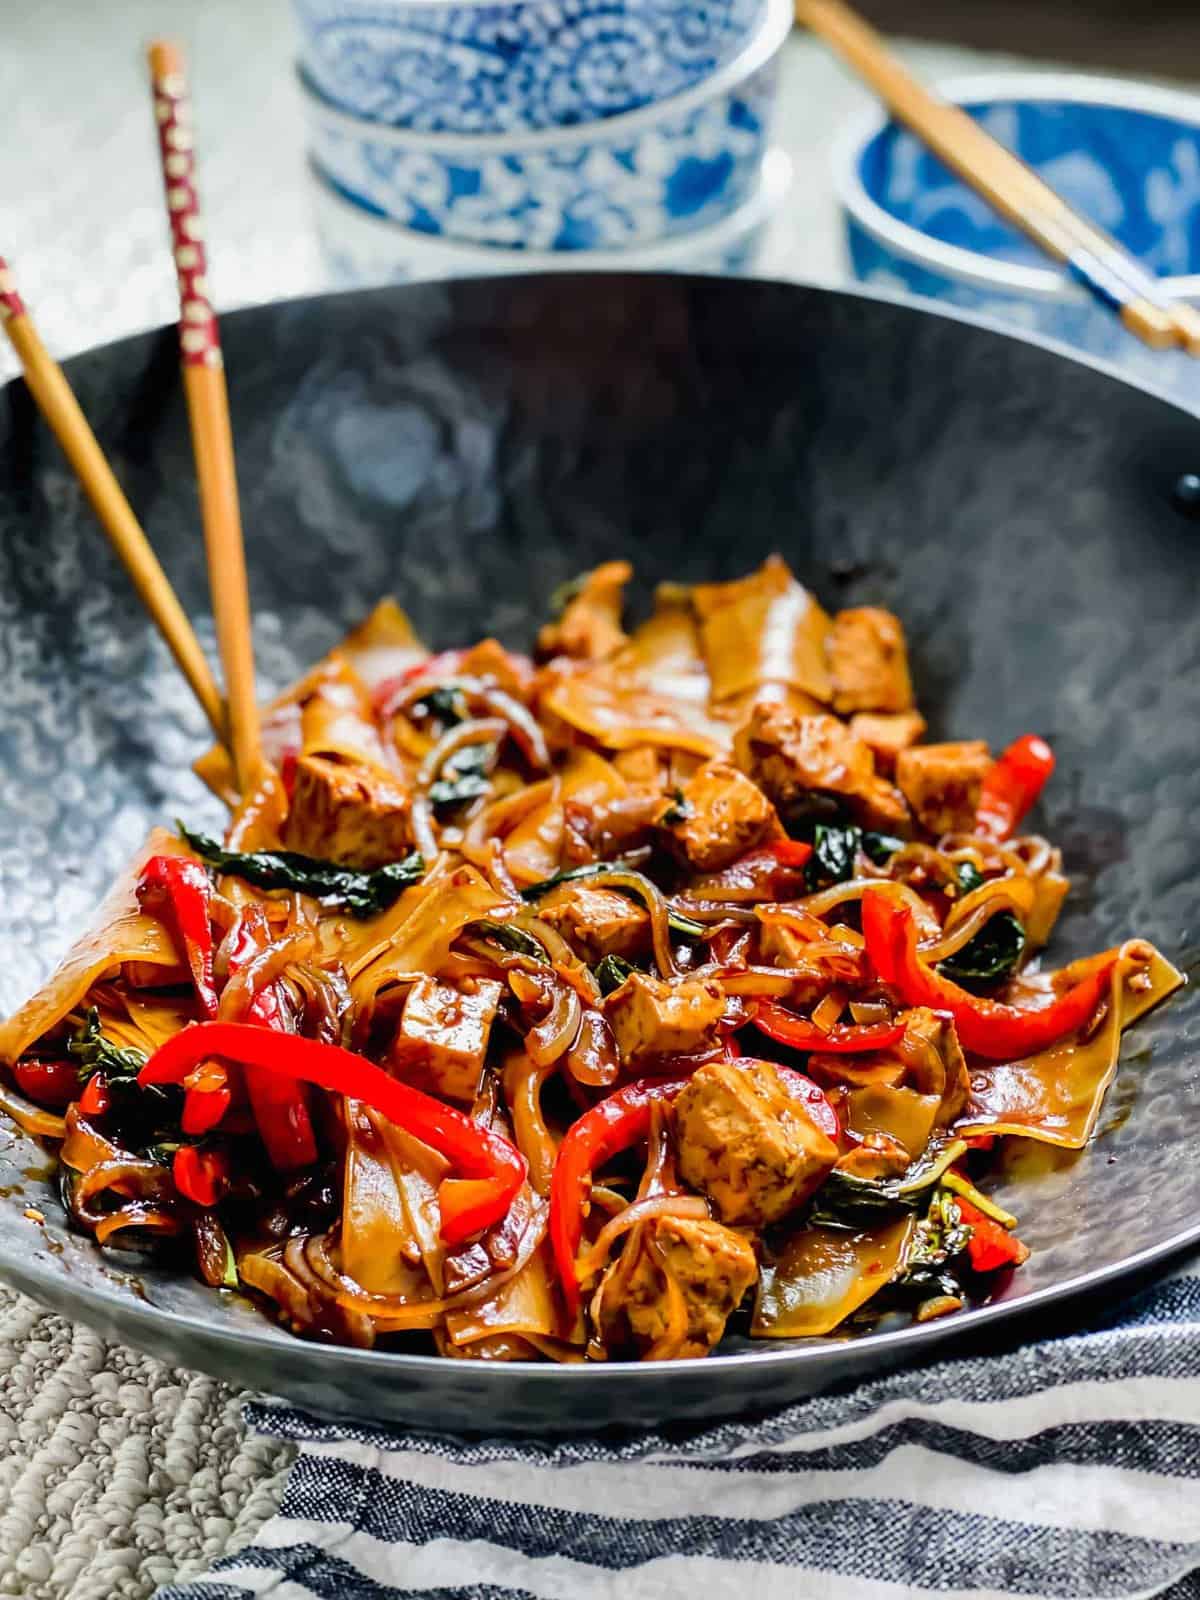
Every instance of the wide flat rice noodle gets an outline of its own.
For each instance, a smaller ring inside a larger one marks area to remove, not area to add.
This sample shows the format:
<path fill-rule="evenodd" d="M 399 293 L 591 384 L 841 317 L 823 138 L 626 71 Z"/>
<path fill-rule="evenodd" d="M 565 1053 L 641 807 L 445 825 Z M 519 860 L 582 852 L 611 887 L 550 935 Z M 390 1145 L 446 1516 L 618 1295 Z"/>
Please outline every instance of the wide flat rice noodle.
<path fill-rule="evenodd" d="M 731 583 L 702 585 L 693 590 L 693 599 L 700 616 L 700 637 L 711 683 L 711 698 L 714 705 L 755 690 L 762 684 L 781 684 L 826 703 L 833 697 L 826 655 L 826 642 L 832 622 L 813 596 L 797 582 L 780 557 L 771 556 L 756 573 Z"/>
<path fill-rule="evenodd" d="M 334 758 L 353 764 L 387 769 L 388 765 L 383 746 L 373 715 L 369 694 L 364 683 L 347 661 L 335 652 L 333 670 L 324 675 L 304 702 L 301 711 L 301 754 Z"/>
<path fill-rule="evenodd" d="M 346 1101 L 347 1148 L 345 1160 L 340 1241 L 343 1271 L 370 1293 L 410 1296 L 414 1302 L 431 1296 L 430 1280 L 423 1265 L 393 1166 L 392 1156 L 375 1120 L 357 1101 Z"/>
<path fill-rule="evenodd" d="M 924 1151 L 932 1133 L 941 1103 L 941 1095 L 922 1095 L 911 1089 L 892 1086 L 884 1082 L 863 1084 L 850 1090 L 847 1096 L 847 1125 L 852 1132 L 862 1137 L 877 1133 L 887 1135 L 896 1140 L 906 1149 L 911 1160 L 916 1160 Z"/>
<path fill-rule="evenodd" d="M 414 980 L 424 974 L 437 974 L 448 958 L 450 946 L 467 924 L 485 918 L 512 903 L 494 890 L 472 866 L 462 866 L 428 886 L 421 898 L 413 902 L 411 912 L 386 935 L 348 961 L 353 999 L 358 1007 L 371 1003 L 385 983 Z"/>
<path fill-rule="evenodd" d="M 88 931 L 76 941 L 45 985 L 0 1027 L 0 1062 L 13 1063 L 33 1044 L 61 1022 L 81 1003 L 94 984 L 129 961 L 164 968 L 178 968 L 182 957 L 161 921 L 141 914 L 134 891 L 143 866 L 152 855 L 162 854 L 187 857 L 192 854 L 177 835 L 156 827 L 140 851 L 119 875 L 92 917 Z"/>
<path fill-rule="evenodd" d="M 500 1334 L 535 1335 L 554 1338 L 559 1332 L 547 1246 L 543 1243 L 520 1272 L 501 1286 L 493 1297 L 446 1315 L 445 1324 L 450 1339 L 457 1346 L 468 1345 L 479 1339 Z"/>
<path fill-rule="evenodd" d="M 429 655 L 417 637 L 408 618 L 391 597 L 380 602 L 365 620 L 349 633 L 338 646 L 299 679 L 268 703 L 262 710 L 263 755 L 276 766 L 286 748 L 302 746 L 303 734 L 300 706 L 328 675 L 336 677 L 347 664 L 370 692 L 388 678 L 400 674 Z M 214 746 L 194 763 L 193 770 L 217 796 L 232 806 L 237 802 L 238 792 L 231 760 L 222 746 Z"/>
<path fill-rule="evenodd" d="M 503 856 L 508 871 L 519 886 L 532 884 L 552 875 L 558 870 L 565 837 L 565 819 L 562 800 L 562 780 L 556 776 L 536 786 L 542 797 L 520 819 L 503 840 Z"/>
<path fill-rule="evenodd" d="M 965 1135 L 999 1134 L 1020 1136 L 1070 1149 L 1082 1149 L 1092 1135 L 1103 1100 L 1117 1069 L 1121 1032 L 1184 983 L 1184 976 L 1156 951 L 1146 969 L 1150 988 L 1131 991 L 1127 983 L 1114 978 L 1115 992 L 1101 1027 L 1086 1042 L 1064 1041 L 1026 1059 L 1008 1063 L 975 1064 L 971 1071 L 972 1097 L 969 1109 L 954 1131 Z"/>
<path fill-rule="evenodd" d="M 704 707 L 688 700 L 660 693 L 643 681 L 636 663 L 625 653 L 589 671 L 564 675 L 544 696 L 545 710 L 607 749 L 620 750 L 646 745 L 687 750 L 705 758 L 728 748 L 732 736 L 729 727 L 710 717 Z"/>
<path fill-rule="evenodd" d="M 772 1263 L 765 1264 L 761 1270 L 751 1333 L 757 1337 L 783 1338 L 821 1336 L 832 1332 L 890 1281 L 901 1261 L 916 1220 L 910 1215 L 858 1233 L 823 1227 L 801 1227 L 787 1239 Z"/>
<path fill-rule="evenodd" d="M 635 630 L 623 656 L 636 663 L 639 677 L 655 694 L 703 708 L 710 699 L 710 680 L 701 645 L 698 623 L 688 594 L 659 592 L 654 613 Z"/>

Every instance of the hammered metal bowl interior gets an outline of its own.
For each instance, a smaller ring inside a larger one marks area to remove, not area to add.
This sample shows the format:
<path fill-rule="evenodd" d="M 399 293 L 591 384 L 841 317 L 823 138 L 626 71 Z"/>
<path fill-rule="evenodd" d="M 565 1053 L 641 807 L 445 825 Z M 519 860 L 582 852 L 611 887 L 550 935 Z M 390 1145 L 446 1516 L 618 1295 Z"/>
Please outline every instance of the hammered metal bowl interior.
<path fill-rule="evenodd" d="M 435 646 L 490 632 L 524 646 L 555 585 L 597 560 L 627 555 L 638 567 L 642 600 L 657 579 L 734 576 L 778 548 L 830 607 L 877 600 L 905 619 L 921 698 L 936 735 L 1005 739 L 1030 727 L 1053 739 L 1060 762 L 1042 824 L 1063 846 L 1076 884 L 1056 945 L 1070 955 L 1140 932 L 1189 967 L 1200 872 L 1199 814 L 1200 529 L 1171 498 L 1180 474 L 1200 469 L 1197 421 L 1160 400 L 1045 348 L 898 303 L 781 284 L 619 276 L 478 280 L 284 303 L 231 315 L 224 324 L 263 677 L 277 688 L 390 590 Z M 1110 1297 L 1112 1279 L 1200 1236 L 1200 1175 L 1188 1139 L 1200 1100 L 1200 1001 L 1193 986 L 1131 1032 L 1096 1142 L 1081 1155 L 1044 1161 L 1023 1179 L 1017 1203 L 1034 1256 L 997 1304 L 942 1323 L 851 1340 L 725 1348 L 711 1361 L 645 1368 L 519 1368 L 319 1348 L 286 1338 L 248 1305 L 68 1234 L 42 1150 L 0 1133 L 0 1275 L 46 1302 L 165 1357 L 326 1408 L 447 1428 L 545 1431 L 725 1414 L 780 1402 L 1032 1311 L 1040 1318 L 1088 1284 Z M 220 820 L 188 767 L 205 740 L 200 718 L 101 539 L 80 492 L 19 384 L 0 399 L 0 1009 L 9 1010 L 35 985 L 152 819 Z M 185 415 L 169 330 L 95 351 L 70 363 L 70 376 L 188 608 L 211 637 Z"/>

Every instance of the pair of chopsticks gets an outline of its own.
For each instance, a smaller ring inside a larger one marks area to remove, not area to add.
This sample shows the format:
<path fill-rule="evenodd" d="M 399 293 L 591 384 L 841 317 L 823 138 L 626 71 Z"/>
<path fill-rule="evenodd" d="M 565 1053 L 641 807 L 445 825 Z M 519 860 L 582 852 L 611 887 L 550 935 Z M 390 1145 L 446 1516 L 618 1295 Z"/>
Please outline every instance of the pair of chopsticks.
<path fill-rule="evenodd" d="M 228 400 L 217 323 L 208 297 L 205 250 L 196 190 L 190 105 L 182 57 L 174 46 L 156 41 L 148 53 L 167 206 L 180 293 L 180 346 L 219 651 L 228 696 L 223 698 L 189 620 L 98 443 L 63 372 L 48 353 L 16 289 L 10 269 L 0 257 L 0 321 L 21 363 L 27 387 L 62 447 L 112 545 L 216 733 L 232 752 L 240 792 L 251 790 L 262 766 L 248 591 Z"/>
<path fill-rule="evenodd" d="M 1200 313 L 1193 307 L 1163 299 L 1160 282 L 1109 235 L 1071 209 L 1034 171 L 991 136 L 961 108 L 945 103 L 923 88 L 888 51 L 879 35 L 841 0 L 795 0 L 795 19 L 827 42 L 876 92 L 889 110 L 953 171 L 1058 262 L 1098 301 L 1118 314 L 1125 327 L 1154 350 L 1180 346 L 1193 356 L 1200 355 Z"/>

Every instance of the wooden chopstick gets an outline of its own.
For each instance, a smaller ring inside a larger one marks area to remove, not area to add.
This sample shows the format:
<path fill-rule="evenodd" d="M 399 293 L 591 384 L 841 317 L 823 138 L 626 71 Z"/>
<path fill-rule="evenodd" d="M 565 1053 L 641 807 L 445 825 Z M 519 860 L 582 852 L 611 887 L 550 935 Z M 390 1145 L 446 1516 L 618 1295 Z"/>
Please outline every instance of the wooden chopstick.
<path fill-rule="evenodd" d="M 228 699 L 230 742 L 239 788 L 244 795 L 253 787 L 261 766 L 260 726 L 256 695 L 249 597 L 228 398 L 218 327 L 208 293 L 205 249 L 195 181 L 194 142 L 183 54 L 167 41 L 154 41 L 148 50 L 163 176 L 180 296 L 180 342 L 183 379 L 188 406 L 217 636 Z"/>
<path fill-rule="evenodd" d="M 0 256 L 0 322 L 21 362 L 26 385 L 72 466 L 114 550 L 221 742 L 227 738 L 225 706 L 203 650 L 179 601 L 81 409 L 64 373 L 47 351 L 17 290 L 8 264 Z"/>
<path fill-rule="evenodd" d="M 1200 354 L 1200 315 L 1190 306 L 1161 302 L 1158 281 L 1111 237 L 1072 210 L 1037 174 L 996 140 L 959 107 L 941 101 L 922 87 L 888 51 L 879 35 L 841 0 L 795 0 L 795 18 L 825 40 L 873 87 L 892 113 L 969 185 L 1069 271 L 1096 298 L 1119 315 L 1125 326 L 1153 349 L 1166 349 L 1181 343 L 1192 355 Z"/>

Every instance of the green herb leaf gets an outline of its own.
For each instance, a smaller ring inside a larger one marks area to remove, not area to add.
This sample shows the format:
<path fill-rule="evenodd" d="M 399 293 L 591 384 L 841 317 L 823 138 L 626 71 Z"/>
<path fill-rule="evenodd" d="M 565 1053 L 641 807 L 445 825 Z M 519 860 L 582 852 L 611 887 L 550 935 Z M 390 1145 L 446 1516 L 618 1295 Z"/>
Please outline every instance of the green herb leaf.
<path fill-rule="evenodd" d="M 1011 911 L 996 913 L 967 944 L 938 964 L 938 971 L 967 986 L 994 984 L 1012 972 L 1024 951 L 1027 937 L 1022 924 Z"/>
<path fill-rule="evenodd" d="M 958 864 L 957 871 L 958 885 L 961 896 L 972 892 L 982 886 L 985 881 L 984 876 L 972 862 L 964 861 Z"/>
<path fill-rule="evenodd" d="M 621 986 L 629 976 L 638 970 L 631 963 L 616 955 L 610 953 L 602 958 L 592 970 L 602 994 L 606 996 Z"/>
<path fill-rule="evenodd" d="M 955 1262 L 967 1248 L 972 1230 L 963 1220 L 953 1192 L 940 1187 L 933 1196 L 926 1214 L 918 1223 L 906 1251 L 904 1264 L 889 1287 L 899 1298 L 924 1300 L 931 1294 L 961 1295 L 962 1287 L 955 1273 Z"/>
<path fill-rule="evenodd" d="M 864 831 L 861 840 L 861 849 L 875 865 L 884 866 L 904 845 L 905 841 L 897 837 L 870 831 Z"/>
<path fill-rule="evenodd" d="M 810 1218 L 813 1223 L 844 1228 L 857 1228 L 877 1222 L 887 1215 L 918 1208 L 921 1196 L 938 1183 L 944 1171 L 964 1153 L 967 1147 L 960 1139 L 926 1151 L 900 1176 L 889 1180 L 871 1180 L 837 1168 L 832 1171 L 814 1197 Z"/>
<path fill-rule="evenodd" d="M 572 601 L 579 597 L 585 587 L 589 574 L 585 572 L 565 581 L 553 590 L 549 599 L 549 613 L 555 619 L 560 618 Z"/>
<path fill-rule="evenodd" d="M 82 1081 L 101 1070 L 107 1079 L 136 1077 L 148 1059 L 143 1052 L 131 1047 L 118 1047 L 105 1038 L 101 1031 L 98 1009 L 91 1007 L 82 1025 L 68 1042 L 68 1052 L 78 1063 L 79 1076 Z"/>
<path fill-rule="evenodd" d="M 808 1220 L 815 1225 L 855 1229 L 872 1225 L 900 1211 L 917 1209 L 917 1198 L 902 1195 L 895 1183 L 867 1179 L 836 1169 L 829 1174 L 814 1198 Z"/>
<path fill-rule="evenodd" d="M 853 875 L 855 859 L 862 839 L 862 831 L 858 826 L 818 823 L 813 830 L 812 839 L 813 854 L 806 866 L 806 882 L 811 892 L 849 880 Z"/>
<path fill-rule="evenodd" d="M 511 952 L 528 956 L 542 963 L 548 963 L 549 959 L 547 952 L 536 938 L 524 930 L 509 923 L 503 923 L 484 919 L 471 924 L 471 929 L 489 942 Z"/>
<path fill-rule="evenodd" d="M 226 1235 L 224 1242 L 225 1246 L 225 1264 L 221 1287 L 235 1289 L 239 1288 L 239 1277 L 235 1255 L 231 1243 Z"/>
<path fill-rule="evenodd" d="M 690 820 L 694 813 L 692 806 L 687 802 L 681 789 L 676 787 L 671 794 L 671 805 L 663 814 L 660 820 L 664 826 L 672 827 Z"/>
<path fill-rule="evenodd" d="M 522 898 L 528 901 L 537 901 L 553 889 L 567 883 L 586 881 L 616 871 L 626 872 L 646 885 L 645 891 L 639 895 L 639 890 L 632 885 L 613 885 L 614 891 L 642 899 L 649 905 L 655 887 L 640 873 L 614 862 L 596 862 L 561 871 L 522 890 Z M 697 940 L 705 937 L 705 926 L 668 906 L 668 923 L 671 929 L 683 938 Z"/>
<path fill-rule="evenodd" d="M 429 795 L 432 805 L 438 810 L 455 806 L 488 793 L 491 788 L 490 770 L 498 748 L 492 741 L 466 746 L 452 754 L 443 765 L 441 777 L 430 786 Z"/>
<path fill-rule="evenodd" d="M 423 858 L 415 852 L 401 860 L 367 872 L 291 851 L 228 852 L 213 839 L 190 830 L 180 822 L 179 833 L 192 850 L 212 868 L 238 876 L 259 887 L 269 889 L 289 889 L 309 894 L 328 903 L 338 903 L 356 918 L 370 917 L 392 904 L 407 887 L 420 880 L 426 870 Z"/>
<path fill-rule="evenodd" d="M 415 717 L 435 720 L 445 728 L 451 728 L 467 718 L 467 705 L 461 689 L 453 684 L 432 688 L 412 704 L 409 712 Z"/>

